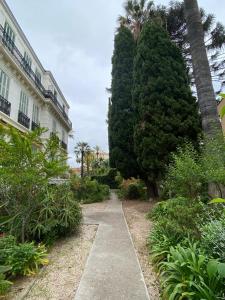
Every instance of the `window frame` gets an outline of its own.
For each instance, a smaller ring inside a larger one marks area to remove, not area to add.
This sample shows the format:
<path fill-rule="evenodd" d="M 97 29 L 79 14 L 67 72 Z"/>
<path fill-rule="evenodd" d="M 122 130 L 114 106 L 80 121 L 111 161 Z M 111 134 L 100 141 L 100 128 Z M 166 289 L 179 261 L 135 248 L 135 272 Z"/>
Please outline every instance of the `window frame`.
<path fill-rule="evenodd" d="M 28 116 L 29 104 L 29 98 L 27 94 L 22 90 L 21 89 L 20 96 L 19 111 L 23 113 L 24 115 Z"/>

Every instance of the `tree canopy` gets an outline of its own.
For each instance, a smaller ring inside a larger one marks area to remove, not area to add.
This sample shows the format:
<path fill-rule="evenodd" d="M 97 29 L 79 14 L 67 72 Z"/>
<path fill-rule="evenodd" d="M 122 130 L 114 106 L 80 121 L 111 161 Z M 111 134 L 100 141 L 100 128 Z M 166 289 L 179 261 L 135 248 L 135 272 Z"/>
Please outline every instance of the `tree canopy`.
<path fill-rule="evenodd" d="M 137 175 L 137 166 L 133 148 L 133 133 L 134 115 L 132 109 L 133 70 L 133 61 L 135 53 L 135 43 L 131 31 L 127 28 L 121 25 L 115 37 L 115 43 L 112 61 L 112 79 L 111 92 L 112 94 L 109 113 L 109 133 L 110 155 L 110 166 L 118 169 L 125 178 Z"/>
<path fill-rule="evenodd" d="M 171 152 L 176 150 L 177 146 L 181 144 L 187 139 L 196 142 L 200 129 L 200 119 L 198 114 L 196 100 L 192 95 L 189 85 L 188 77 L 186 72 L 185 65 L 180 49 L 171 41 L 167 32 L 159 25 L 151 23 L 147 23 L 143 29 L 137 47 L 137 51 L 134 63 L 134 81 L 133 104 L 135 112 L 136 120 L 134 135 L 134 145 L 137 159 L 146 180 L 153 186 L 160 179 L 164 172 L 170 156 Z"/>

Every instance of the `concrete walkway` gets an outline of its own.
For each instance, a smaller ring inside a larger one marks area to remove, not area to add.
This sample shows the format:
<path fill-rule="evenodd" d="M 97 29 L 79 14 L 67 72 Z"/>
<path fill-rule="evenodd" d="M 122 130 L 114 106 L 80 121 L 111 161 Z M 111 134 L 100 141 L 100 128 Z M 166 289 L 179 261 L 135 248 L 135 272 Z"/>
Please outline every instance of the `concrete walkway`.
<path fill-rule="evenodd" d="M 89 212 L 85 217 L 85 223 L 90 224 L 99 224 L 98 229 L 94 243 L 87 261 L 83 275 L 74 300 L 146 300 L 150 300 L 144 280 L 127 225 L 124 216 L 121 203 L 114 192 L 112 192 L 110 201 L 109 201 L 105 211 L 96 213 Z"/>

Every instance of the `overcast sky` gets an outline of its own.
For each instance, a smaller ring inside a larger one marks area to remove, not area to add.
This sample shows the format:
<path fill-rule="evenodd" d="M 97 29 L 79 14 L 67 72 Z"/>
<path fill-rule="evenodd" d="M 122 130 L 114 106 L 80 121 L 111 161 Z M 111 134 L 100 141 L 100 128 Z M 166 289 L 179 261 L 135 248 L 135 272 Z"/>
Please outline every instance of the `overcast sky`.
<path fill-rule="evenodd" d="M 124 0 L 65 0 L 61 1 L 51 0 L 8 0 L 7 2 L 43 65 L 45 69 L 51 70 L 62 91 L 70 105 L 70 118 L 73 123 L 74 135 L 74 139 L 69 141 L 69 150 L 71 158 L 74 146 L 78 141 L 86 141 L 92 146 L 99 145 L 102 150 L 108 151 L 107 122 L 108 96 L 105 89 L 110 86 L 111 78 L 111 58 L 113 50 L 113 42 L 117 18 L 119 14 L 123 14 L 123 6 Z M 209 12 L 214 13 L 217 20 L 223 22 L 225 14 L 225 0 L 199 0 L 199 4 Z M 154 2 L 157 3 L 166 4 L 170 1 L 164 0 Z M 70 163 L 73 164 L 74 159 L 70 159 Z"/>

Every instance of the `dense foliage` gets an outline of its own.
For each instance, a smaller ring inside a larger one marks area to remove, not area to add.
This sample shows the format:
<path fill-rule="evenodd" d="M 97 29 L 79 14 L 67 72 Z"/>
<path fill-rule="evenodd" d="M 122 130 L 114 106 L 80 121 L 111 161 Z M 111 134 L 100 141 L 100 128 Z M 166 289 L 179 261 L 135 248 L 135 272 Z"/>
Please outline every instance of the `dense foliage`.
<path fill-rule="evenodd" d="M 98 175 L 90 177 L 95 180 L 101 184 L 106 185 L 107 185 L 112 189 L 117 189 L 119 187 L 119 183 L 117 179 L 118 172 L 117 169 L 113 168 L 110 168 L 107 173 L 103 175 Z"/>
<path fill-rule="evenodd" d="M 84 203 L 88 203 L 101 202 L 109 197 L 109 186 L 100 183 L 96 180 L 91 180 L 88 176 L 83 179 L 75 176 L 71 178 L 71 189 L 74 193 L 74 197 L 80 202 Z"/>
<path fill-rule="evenodd" d="M 133 74 L 133 61 L 135 53 L 135 43 L 132 34 L 129 29 L 122 26 L 120 26 L 116 35 L 115 40 L 114 51 L 112 61 L 112 78 L 111 91 L 112 95 L 111 98 L 108 125 L 109 123 L 109 139 L 110 161 L 110 167 L 118 169 L 124 178 L 128 178 L 137 175 L 137 165 L 133 147 L 133 132 L 134 116 L 131 104 L 132 102 Z"/>
<path fill-rule="evenodd" d="M 139 179 L 131 178 L 132 179 L 123 180 L 119 186 L 120 188 L 118 193 L 120 198 L 125 199 L 131 199 L 129 200 L 139 199 L 146 200 L 147 198 L 146 187 L 144 183 L 144 182 Z"/>
<path fill-rule="evenodd" d="M 152 260 L 159 271 L 161 284 L 163 289 L 163 295 L 164 299 L 180 299 L 181 296 L 185 299 L 222 299 L 225 295 L 225 286 L 224 281 L 225 271 L 224 240 L 225 208 L 223 203 L 210 204 L 209 200 L 218 193 L 220 197 L 225 172 L 223 167 L 225 162 L 220 154 L 224 151 L 225 143 L 219 139 L 216 138 L 212 140 L 204 140 L 201 148 L 198 153 L 189 143 L 179 150 L 174 156 L 169 168 L 165 186 L 168 195 L 174 195 L 175 198 L 157 203 L 148 216 L 155 222 L 149 238 L 149 247 Z M 214 194 L 207 194 L 207 187 L 209 183 L 213 184 L 213 190 Z"/>
<path fill-rule="evenodd" d="M 23 135 L 13 128 L 5 129 L 1 126 L 0 134 L 0 215 L 6 219 L 1 230 L 12 234 L 19 240 L 23 242 L 26 240 L 43 240 L 56 237 L 78 228 L 81 218 L 81 211 L 78 203 L 73 196 L 67 184 L 59 186 L 51 185 L 49 181 L 59 176 L 65 176 L 67 169 L 65 152 L 60 148 L 58 137 L 52 136 L 46 143 L 41 139 L 42 129 Z"/>
<path fill-rule="evenodd" d="M 34 243 L 17 243 L 15 237 L 11 236 L 6 236 L 4 237 L 0 237 L 0 295 L 5 294 L 12 283 L 6 279 L 6 275 L 8 277 L 12 276 L 19 275 L 29 276 L 35 274 L 41 266 L 48 264 L 47 253 L 46 249 L 44 245 L 39 245 L 35 246 Z"/>
<path fill-rule="evenodd" d="M 149 23 L 144 26 L 138 43 L 134 66 L 134 83 L 133 104 L 135 109 L 136 119 L 136 123 L 134 137 L 135 150 L 138 162 L 145 176 L 145 180 L 148 181 L 150 186 L 156 186 L 156 182 L 161 178 L 165 171 L 165 167 L 169 161 L 169 155 L 180 145 L 187 139 L 196 141 L 200 130 L 200 122 L 197 110 L 197 105 L 195 100 L 192 95 L 189 85 L 184 62 L 180 50 L 170 40 L 168 35 L 161 26 Z"/>

